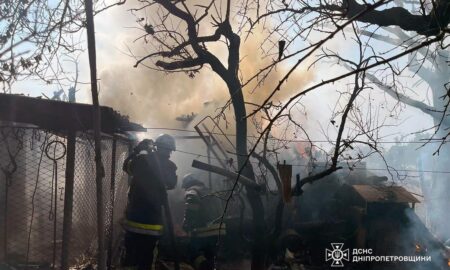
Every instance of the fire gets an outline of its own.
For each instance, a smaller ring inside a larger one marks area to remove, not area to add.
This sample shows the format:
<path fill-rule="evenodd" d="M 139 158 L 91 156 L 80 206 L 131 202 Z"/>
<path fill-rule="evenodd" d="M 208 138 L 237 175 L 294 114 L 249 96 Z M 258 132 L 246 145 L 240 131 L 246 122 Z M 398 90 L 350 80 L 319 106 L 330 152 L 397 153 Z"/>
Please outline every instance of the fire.
<path fill-rule="evenodd" d="M 311 148 L 311 144 L 308 142 L 299 142 L 295 144 L 297 152 L 303 157 L 303 158 L 308 159 L 310 155 Z"/>
<path fill-rule="evenodd" d="M 420 253 L 421 249 L 421 246 L 419 244 L 415 244 L 415 249 L 416 253 Z"/>
<path fill-rule="evenodd" d="M 450 259 L 448 259 L 448 265 L 450 268 Z"/>
<path fill-rule="evenodd" d="M 420 243 L 416 243 L 415 246 L 415 253 L 418 254 L 427 253 L 427 248 L 421 245 Z"/>

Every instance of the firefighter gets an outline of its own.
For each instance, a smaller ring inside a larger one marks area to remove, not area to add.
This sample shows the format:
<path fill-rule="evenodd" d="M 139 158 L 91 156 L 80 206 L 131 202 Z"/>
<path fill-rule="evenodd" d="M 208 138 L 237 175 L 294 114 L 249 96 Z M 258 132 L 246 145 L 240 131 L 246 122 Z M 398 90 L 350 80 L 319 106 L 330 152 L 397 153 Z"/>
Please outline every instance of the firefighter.
<path fill-rule="evenodd" d="M 199 270 L 214 269 L 214 261 L 216 246 L 219 234 L 221 210 L 215 196 L 211 196 L 210 192 L 202 182 L 193 174 L 188 174 L 183 177 L 182 184 L 182 188 L 185 189 L 185 211 L 183 223 L 183 229 L 187 232 L 190 237 L 190 259 L 195 269 Z M 220 235 L 225 235 L 225 224 L 221 224 Z"/>
<path fill-rule="evenodd" d="M 126 211 L 126 218 L 123 224 L 125 231 L 125 252 L 123 262 L 123 266 L 139 270 L 146 270 L 153 269 L 156 258 L 157 250 L 157 244 L 163 230 L 163 216 L 162 207 L 167 200 L 167 194 L 166 189 L 171 189 L 175 188 L 177 181 L 176 166 L 173 162 L 169 160 L 171 153 L 176 150 L 175 142 L 174 138 L 166 134 L 161 134 L 156 139 L 154 144 L 149 140 L 145 139 L 136 146 L 133 152 L 125 161 L 122 168 L 131 176 L 131 180 L 128 195 L 128 203 Z"/>

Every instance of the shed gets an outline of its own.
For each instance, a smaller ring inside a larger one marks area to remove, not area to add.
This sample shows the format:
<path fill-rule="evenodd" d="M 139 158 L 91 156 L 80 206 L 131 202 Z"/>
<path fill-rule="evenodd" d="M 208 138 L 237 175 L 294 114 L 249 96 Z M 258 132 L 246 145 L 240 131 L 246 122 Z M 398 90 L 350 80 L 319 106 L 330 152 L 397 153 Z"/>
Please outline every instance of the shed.
<path fill-rule="evenodd" d="M 400 186 L 365 185 L 350 185 L 344 184 L 335 195 L 335 198 L 343 204 L 343 205 L 361 207 L 366 213 L 370 209 L 377 209 L 384 208 L 388 206 L 398 208 L 408 207 L 410 203 L 414 209 L 414 204 L 420 202 L 418 199 L 404 188 Z"/>
<path fill-rule="evenodd" d="M 385 186 L 363 185 L 352 185 L 352 187 L 356 193 L 364 199 L 368 203 L 416 203 L 421 202 L 414 197 L 414 196 L 401 186 Z"/>
<path fill-rule="evenodd" d="M 68 269 L 90 254 L 96 253 L 96 240 L 102 236 L 107 242 L 107 255 L 101 255 L 110 267 L 115 254 L 115 244 L 119 242 L 120 226 L 119 222 L 126 207 L 128 183 L 120 167 L 133 145 L 129 137 L 119 135 L 132 131 L 146 131 L 141 125 L 132 122 L 126 117 L 109 107 L 100 106 L 102 160 L 104 167 L 101 195 L 96 192 L 97 184 L 94 180 L 95 164 L 93 145 L 93 105 L 83 104 L 36 98 L 20 95 L 0 94 L 0 206 L 0 269 L 4 263 L 15 267 L 51 269 Z M 96 203 L 98 196 L 102 197 L 105 205 L 103 219 L 98 219 L 97 207 Z"/>
<path fill-rule="evenodd" d="M 93 126 L 93 118 L 92 114 L 93 106 L 88 104 L 71 103 L 60 101 L 36 98 L 20 95 L 4 94 L 0 94 L 0 121 L 19 123 L 30 125 L 30 124 L 46 130 L 61 133 L 69 130 L 78 131 L 85 131 L 92 130 Z M 147 131 L 140 125 L 129 121 L 127 117 L 122 115 L 111 108 L 104 106 L 100 106 L 101 120 L 101 131 L 108 134 L 119 133 L 130 131 Z"/>

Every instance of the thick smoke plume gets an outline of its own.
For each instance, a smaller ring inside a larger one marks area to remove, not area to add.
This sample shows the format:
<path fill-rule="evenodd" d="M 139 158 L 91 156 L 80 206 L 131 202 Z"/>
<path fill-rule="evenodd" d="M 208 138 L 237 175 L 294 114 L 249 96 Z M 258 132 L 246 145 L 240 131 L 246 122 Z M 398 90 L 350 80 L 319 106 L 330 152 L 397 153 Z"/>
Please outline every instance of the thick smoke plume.
<path fill-rule="evenodd" d="M 105 55 L 104 60 L 109 63 L 100 69 L 101 79 L 101 94 L 100 99 L 103 104 L 114 108 L 124 114 L 129 115 L 131 120 L 148 126 L 159 127 L 180 127 L 180 123 L 175 120 L 176 117 L 185 114 L 213 115 L 217 113 L 216 108 L 224 105 L 229 98 L 229 94 L 225 84 L 209 67 L 204 67 L 193 79 L 183 73 L 166 73 L 153 70 L 141 65 L 137 68 L 132 67 L 136 60 L 124 53 L 118 53 L 113 57 Z M 241 58 L 240 72 L 243 82 L 247 80 L 262 68 L 273 61 L 276 56 L 265 57 L 260 48 L 262 43 L 266 37 L 261 31 L 255 31 L 246 40 L 242 39 L 240 52 Z M 254 90 L 256 84 L 250 84 L 243 90 L 246 101 L 260 104 L 274 88 L 276 84 L 287 71 L 285 68 L 279 67 L 266 79 L 264 84 Z M 153 47 L 150 43 L 144 44 L 139 41 L 133 42 L 143 32 L 137 29 L 123 29 L 124 34 L 107 41 L 115 43 L 115 47 L 125 51 L 128 46 L 137 55 L 146 55 Z M 290 79 L 283 89 L 277 93 L 275 100 L 284 100 L 294 91 L 301 89 L 314 78 L 312 72 L 299 69 Z M 213 44 L 210 49 L 222 59 L 228 54 L 227 49 L 224 45 Z M 125 22 L 131 21 L 131 15 L 117 14 L 113 17 Z M 233 123 L 232 110 L 227 110 L 227 119 Z M 147 63 L 148 67 L 152 65 L 151 61 Z M 112 26 L 104 25 L 105 29 Z M 248 107 L 249 112 L 253 107 Z"/>

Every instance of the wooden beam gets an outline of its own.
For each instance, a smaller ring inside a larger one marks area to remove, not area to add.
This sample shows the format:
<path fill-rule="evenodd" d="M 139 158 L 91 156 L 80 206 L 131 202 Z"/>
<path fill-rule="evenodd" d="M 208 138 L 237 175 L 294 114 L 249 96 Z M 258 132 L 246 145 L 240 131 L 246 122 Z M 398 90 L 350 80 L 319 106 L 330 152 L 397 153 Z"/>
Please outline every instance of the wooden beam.
<path fill-rule="evenodd" d="M 192 165 L 193 168 L 195 168 L 206 171 L 214 173 L 231 178 L 237 179 L 236 178 L 238 177 L 238 173 L 230 171 L 227 170 L 216 166 L 207 164 L 197 160 L 193 160 Z M 246 177 L 242 175 L 240 175 L 238 181 L 242 184 L 248 187 L 256 189 L 261 189 L 261 186 L 251 179 Z"/>

